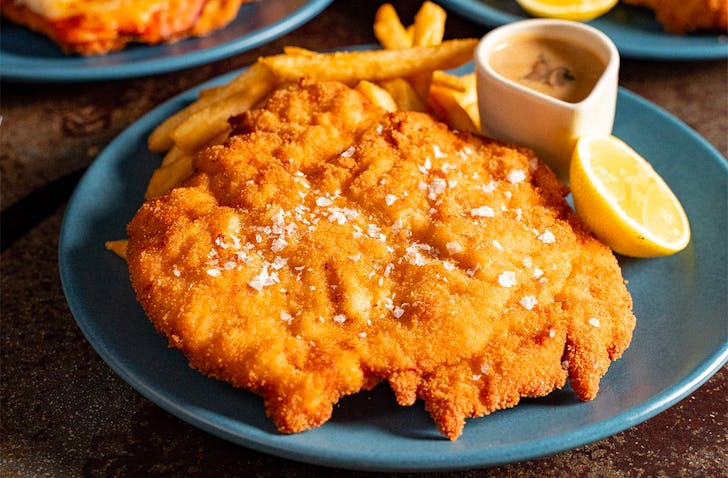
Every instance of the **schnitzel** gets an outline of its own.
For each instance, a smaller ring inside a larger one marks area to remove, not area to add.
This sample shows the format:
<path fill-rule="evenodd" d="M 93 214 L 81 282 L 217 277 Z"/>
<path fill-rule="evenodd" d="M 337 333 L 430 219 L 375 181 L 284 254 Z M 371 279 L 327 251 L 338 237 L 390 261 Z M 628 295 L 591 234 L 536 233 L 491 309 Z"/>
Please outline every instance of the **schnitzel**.
<path fill-rule="evenodd" d="M 170 42 L 191 36 L 202 36 L 224 26 L 235 18 L 244 0 L 86 0 L 82 2 L 73 2 L 66 0 L 0 0 L 0 9 L 4 17 L 46 35 L 61 46 L 65 52 L 89 55 L 106 53 L 124 48 L 130 42 L 154 43 Z"/>
<path fill-rule="evenodd" d="M 542 396 L 570 382 L 575 393 L 583 400 L 595 398 L 601 377 L 628 346 L 635 320 L 617 261 L 609 249 L 588 234 L 564 200 L 566 189 L 531 151 L 453 130 L 420 112 L 385 113 L 358 92 L 339 83 L 305 81 L 276 91 L 264 105 L 232 119 L 233 134 L 226 144 L 205 149 L 195 160 L 196 173 L 183 185 L 143 205 L 128 226 L 129 244 L 127 254 L 132 282 L 140 301 L 155 327 L 201 372 L 262 395 L 268 414 L 282 433 L 299 432 L 325 423 L 338 399 L 387 380 L 402 406 L 421 398 L 443 435 L 453 440 L 460 435 L 466 419 L 516 405 L 522 396 Z"/>
<path fill-rule="evenodd" d="M 156 328 L 203 373 L 262 395 L 268 415 L 282 433 L 299 432 L 325 423 L 340 398 L 388 381 L 400 405 L 410 405 L 421 399 L 443 435 L 454 440 L 461 434 L 466 420 L 516 405 L 522 397 L 542 396 L 569 383 L 578 397 L 588 401 L 596 396 L 601 378 L 628 346 L 635 323 L 630 296 L 613 253 L 589 234 L 563 198 L 567 190 L 531 151 L 467 133 L 452 131 L 425 113 L 383 111 L 359 92 L 337 82 L 303 81 L 276 90 L 262 106 L 231 119 L 233 133 L 226 143 L 203 150 L 195 159 L 195 175 L 165 195 L 144 204 L 129 224 L 127 258 L 136 295 Z"/>
<path fill-rule="evenodd" d="M 665 31 L 676 34 L 681 34 L 702 31 L 718 30 L 724 32 L 728 30 L 728 0 L 625 0 L 626 4 L 643 6 L 654 10 L 656 18 L 663 26 Z"/>

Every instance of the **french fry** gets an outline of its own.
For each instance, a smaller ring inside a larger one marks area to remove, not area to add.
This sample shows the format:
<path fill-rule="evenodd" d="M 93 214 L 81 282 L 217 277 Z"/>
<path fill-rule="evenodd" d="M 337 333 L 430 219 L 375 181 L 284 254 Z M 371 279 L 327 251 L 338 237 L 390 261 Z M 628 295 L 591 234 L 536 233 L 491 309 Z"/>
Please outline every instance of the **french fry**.
<path fill-rule="evenodd" d="M 429 98 L 429 102 L 435 114 L 452 128 L 457 130 L 475 133 L 479 132 L 478 128 L 471 118 L 469 114 L 458 101 L 454 91 L 446 87 L 439 85 L 433 84 L 430 90 Z"/>
<path fill-rule="evenodd" d="M 475 73 L 472 72 L 467 74 L 459 76 L 460 82 L 464 87 L 464 91 L 463 94 L 472 100 L 477 100 L 477 81 Z"/>
<path fill-rule="evenodd" d="M 387 79 L 411 76 L 422 72 L 454 68 L 463 64 L 471 59 L 478 39 L 458 39 L 444 42 L 438 45 L 394 50 L 342 51 L 330 53 L 320 53 L 313 56 L 291 56 L 283 54 L 260 58 L 259 62 L 269 68 L 278 79 L 284 81 L 293 81 L 305 76 L 309 76 L 321 81 L 333 80 L 342 82 L 351 86 L 361 80 L 377 81 Z"/>
<path fill-rule="evenodd" d="M 193 103 L 188 107 L 179 111 L 173 115 L 169 117 L 154 129 L 148 138 L 148 148 L 152 151 L 160 153 L 168 151 L 174 144 L 171 134 L 177 126 L 183 122 L 194 112 L 205 107 L 208 102 L 199 99 L 197 102 Z"/>
<path fill-rule="evenodd" d="M 172 134 L 180 125 L 186 121 L 195 113 L 238 93 L 247 91 L 255 85 L 274 81 L 268 69 L 257 64 L 252 66 L 229 83 L 220 87 L 213 87 L 201 95 L 199 99 L 168 118 L 155 128 L 148 138 L 148 148 L 155 152 L 165 152 L 173 146 L 174 142 Z"/>
<path fill-rule="evenodd" d="M 166 166 L 178 160 L 182 157 L 188 154 L 181 148 L 177 145 L 173 145 L 171 149 L 166 153 L 162 161 L 161 166 Z"/>
<path fill-rule="evenodd" d="M 427 109 L 425 101 L 408 81 L 402 78 L 394 78 L 389 80 L 384 80 L 380 82 L 380 86 L 390 94 L 396 104 L 397 109 L 404 111 L 414 111 L 423 112 Z"/>
<path fill-rule="evenodd" d="M 444 86 L 457 91 L 464 92 L 468 87 L 462 77 L 457 75 L 450 74 L 440 70 L 433 72 L 432 80 L 434 84 Z"/>
<path fill-rule="evenodd" d="M 456 96 L 458 102 L 469 115 L 478 131 L 481 129 L 479 108 L 478 107 L 476 76 L 474 72 L 459 77 L 465 87 L 465 89 L 462 93 Z"/>
<path fill-rule="evenodd" d="M 444 36 L 446 16 L 446 12 L 440 6 L 426 0 L 415 15 L 412 33 L 412 46 L 432 46 L 441 44 Z M 428 71 L 412 76 L 409 80 L 415 89 L 422 98 L 427 98 L 432 78 L 432 72 Z"/>
<path fill-rule="evenodd" d="M 462 106 L 471 119 L 476 129 L 476 132 L 480 133 L 482 130 L 481 126 L 480 113 L 478 104 L 477 100 L 472 102 L 463 104 Z"/>
<path fill-rule="evenodd" d="M 191 153 L 187 152 L 178 145 L 174 145 L 167 153 L 163 159 L 161 165 L 153 173 L 145 193 L 145 199 L 151 199 L 160 196 L 179 184 L 193 174 L 193 159 L 196 153 Z M 205 147 L 223 143 L 228 137 L 227 131 L 216 137 L 204 146 Z"/>
<path fill-rule="evenodd" d="M 192 175 L 193 171 L 193 155 L 185 155 L 179 157 L 176 161 L 169 163 L 158 168 L 152 174 L 145 193 L 145 199 L 148 200 L 161 196 L 173 188 Z"/>
<path fill-rule="evenodd" d="M 248 110 L 275 88 L 275 82 L 261 82 L 251 85 L 245 90 L 194 113 L 178 126 L 174 130 L 171 134 L 174 143 L 187 152 L 194 152 L 209 143 L 216 137 L 229 130 L 228 118 Z"/>
<path fill-rule="evenodd" d="M 408 36 L 409 40 L 409 47 L 414 46 L 413 44 L 414 34 L 414 25 L 410 25 L 406 27 L 406 32 Z"/>
<path fill-rule="evenodd" d="M 361 92 L 376 104 L 388 112 L 392 112 L 398 110 L 398 105 L 394 98 L 390 94 L 387 90 L 371 82 L 362 79 L 355 87 L 355 89 Z"/>
<path fill-rule="evenodd" d="M 459 76 L 442 71 L 462 65 L 471 59 L 478 39 L 464 39 L 443 41 L 446 15 L 443 9 L 428 0 L 416 14 L 413 23 L 405 28 L 392 4 L 383 4 L 377 11 L 374 23 L 374 33 L 384 50 L 352 51 L 321 53 L 295 46 L 285 46 L 283 54 L 265 57 L 228 83 L 200 91 L 198 99 L 159 124 L 148 138 L 149 150 L 166 153 L 160 166 L 151 177 L 145 195 L 149 199 L 161 196 L 193 174 L 194 157 L 203 147 L 224 142 L 229 133 L 228 119 L 253 107 L 272 91 L 283 83 L 306 77 L 319 81 L 340 81 L 354 87 L 386 111 L 429 111 L 453 128 L 464 131 L 479 132 L 480 123 L 474 74 Z M 127 240 L 107 241 L 106 248 L 125 258 Z"/>
<path fill-rule="evenodd" d="M 175 145 L 180 147 L 187 153 L 193 153 L 197 151 L 213 137 L 223 133 L 230 129 L 227 119 L 238 111 L 244 111 L 249 108 L 251 104 L 246 96 L 228 101 L 224 101 L 208 107 L 193 114 L 184 122 L 176 128 L 172 134 L 172 138 Z"/>
<path fill-rule="evenodd" d="M 420 97 L 426 98 L 428 95 L 432 80 L 432 72 L 428 71 L 413 75 L 408 78 L 409 82 Z"/>
<path fill-rule="evenodd" d="M 426 1 L 421 7 L 415 15 L 413 27 L 413 31 L 412 46 L 433 46 L 442 43 L 444 37 L 446 16 L 445 10 L 432 2 Z"/>
<path fill-rule="evenodd" d="M 433 83 L 429 100 L 431 108 L 437 116 L 449 123 L 458 124 L 457 129 L 462 129 L 470 131 L 470 122 L 476 133 L 480 131 L 480 112 L 479 114 L 475 72 L 460 76 L 453 75 L 438 71 L 433 74 Z M 469 116 L 469 122 L 461 118 L 463 112 Z"/>
<path fill-rule="evenodd" d="M 208 101 L 215 101 L 215 97 L 221 94 L 221 92 L 225 89 L 227 85 L 218 85 L 201 90 L 198 94 L 199 98 Z"/>
<path fill-rule="evenodd" d="M 216 101 L 220 101 L 233 95 L 243 92 L 256 85 L 272 81 L 273 79 L 269 71 L 261 67 L 257 63 L 252 65 L 246 70 L 232 80 L 225 86 L 225 90 L 220 93 L 214 100 Z"/>
<path fill-rule="evenodd" d="M 379 7 L 375 15 L 374 28 L 373 26 L 375 36 L 384 49 L 400 49 L 412 47 L 412 37 L 407 32 L 394 8 L 391 4 L 385 3 Z"/>
<path fill-rule="evenodd" d="M 115 254 L 123 259 L 126 259 L 126 254 L 128 243 L 127 239 L 107 241 L 106 240 L 105 245 L 106 249 L 115 253 Z"/>
<path fill-rule="evenodd" d="M 314 56 L 317 52 L 305 48 L 294 46 L 283 46 L 283 50 L 285 54 L 295 56 Z"/>

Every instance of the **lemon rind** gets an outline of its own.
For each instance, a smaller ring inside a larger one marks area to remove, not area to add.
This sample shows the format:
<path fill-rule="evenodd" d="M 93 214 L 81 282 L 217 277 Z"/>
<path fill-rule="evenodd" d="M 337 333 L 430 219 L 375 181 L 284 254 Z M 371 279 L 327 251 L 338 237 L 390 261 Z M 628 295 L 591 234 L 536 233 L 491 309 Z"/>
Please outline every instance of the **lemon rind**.
<path fill-rule="evenodd" d="M 581 160 L 586 154 L 581 150 L 586 142 L 601 138 L 583 138 L 577 143 L 572 168 L 576 173 L 584 176 L 583 181 L 576 177 L 572 181 L 572 187 L 576 184 L 585 189 L 584 193 L 592 198 L 591 204 L 587 205 L 572 192 L 577 212 L 595 234 L 616 252 L 633 257 L 655 257 L 673 254 L 685 249 L 690 241 L 691 235 L 688 217 L 681 203 L 669 186 L 648 161 L 619 139 L 612 136 L 616 141 L 609 140 L 630 156 L 641 162 L 641 167 L 651 171 L 651 175 L 663 193 L 667 195 L 682 224 L 684 233 L 678 240 L 671 241 L 655 234 L 616 205 L 611 192 L 602 182 L 591 167 L 590 162 Z M 592 217 L 605 218 L 611 227 L 605 226 L 602 221 L 597 221 Z"/>

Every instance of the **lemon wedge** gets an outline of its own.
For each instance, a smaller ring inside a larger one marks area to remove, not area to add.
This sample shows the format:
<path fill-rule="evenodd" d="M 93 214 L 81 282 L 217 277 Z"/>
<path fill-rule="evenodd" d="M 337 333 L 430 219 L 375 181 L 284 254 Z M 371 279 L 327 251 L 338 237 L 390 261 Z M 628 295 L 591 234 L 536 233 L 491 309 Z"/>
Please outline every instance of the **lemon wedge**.
<path fill-rule="evenodd" d="M 616 252 L 630 257 L 655 257 L 673 254 L 685 248 L 690 240 L 690 228 L 687 216 L 679 201 L 666 183 L 645 159 L 617 137 L 607 135 L 581 137 L 577 142 L 571 162 L 569 176 L 574 204 L 577 212 L 589 228 L 604 242 Z"/>
<path fill-rule="evenodd" d="M 537 17 L 552 18 L 580 21 L 587 21 L 595 18 L 611 10 L 616 4 L 618 0 L 516 0 L 519 5 L 527 12 L 532 15 Z"/>

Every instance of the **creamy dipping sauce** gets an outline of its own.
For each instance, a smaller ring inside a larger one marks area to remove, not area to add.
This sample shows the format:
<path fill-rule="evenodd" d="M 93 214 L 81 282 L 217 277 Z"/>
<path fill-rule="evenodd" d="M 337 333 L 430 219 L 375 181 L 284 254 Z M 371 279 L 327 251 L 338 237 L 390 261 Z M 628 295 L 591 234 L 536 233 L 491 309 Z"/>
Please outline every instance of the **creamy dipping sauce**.
<path fill-rule="evenodd" d="M 606 68 L 605 63 L 592 51 L 558 39 L 532 35 L 521 35 L 512 38 L 494 51 L 488 60 L 492 68 L 501 75 L 526 87 L 566 102 L 577 103 L 585 99 L 590 93 Z"/>

